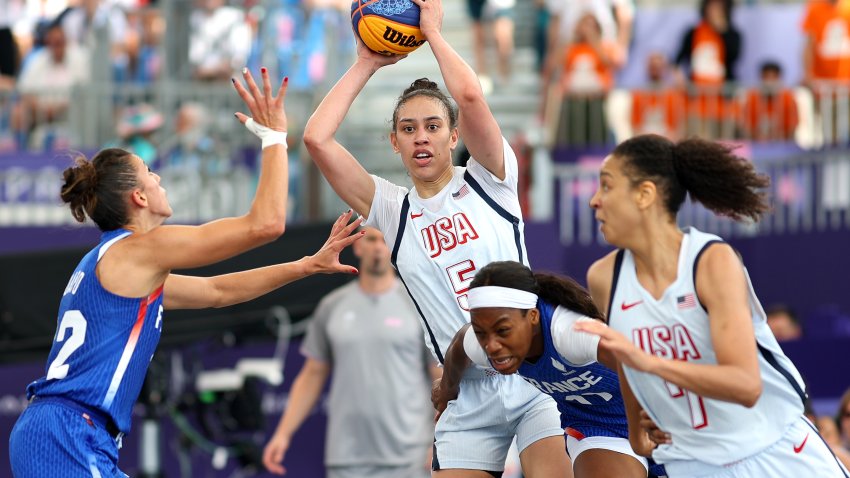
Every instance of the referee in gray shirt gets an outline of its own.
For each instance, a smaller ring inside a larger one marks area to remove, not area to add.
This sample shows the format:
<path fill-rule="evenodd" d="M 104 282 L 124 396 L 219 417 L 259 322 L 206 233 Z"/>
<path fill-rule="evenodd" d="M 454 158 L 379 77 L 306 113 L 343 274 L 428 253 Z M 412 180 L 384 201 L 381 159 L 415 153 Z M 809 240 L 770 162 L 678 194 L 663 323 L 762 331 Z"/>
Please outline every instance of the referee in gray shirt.
<path fill-rule="evenodd" d="M 353 251 L 360 261 L 359 279 L 333 291 L 319 303 L 302 346 L 302 353 L 308 358 L 292 385 L 287 406 L 274 434 L 265 447 L 263 461 L 269 472 L 285 475 L 284 457 L 294 434 L 316 404 L 327 380 L 331 376 L 325 456 L 327 478 L 417 478 L 430 476 L 430 452 L 433 441 L 433 410 L 430 400 L 431 381 L 439 377 L 440 372 L 427 349 L 415 307 L 392 269 L 389 250 L 379 230 L 364 227 L 365 236 L 353 244 Z"/>

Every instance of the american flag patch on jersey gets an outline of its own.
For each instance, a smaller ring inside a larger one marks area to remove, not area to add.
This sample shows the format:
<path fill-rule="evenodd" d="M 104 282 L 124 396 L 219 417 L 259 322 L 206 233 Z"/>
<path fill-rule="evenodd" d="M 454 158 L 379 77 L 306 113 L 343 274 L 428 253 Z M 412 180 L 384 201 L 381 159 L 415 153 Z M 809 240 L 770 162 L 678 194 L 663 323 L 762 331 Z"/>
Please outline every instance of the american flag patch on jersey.
<path fill-rule="evenodd" d="M 452 193 L 452 197 L 455 199 L 460 199 L 467 195 L 469 192 L 469 188 L 467 184 L 465 184 L 461 189 L 456 192 Z"/>
<path fill-rule="evenodd" d="M 685 309 L 692 308 L 696 306 L 696 301 L 695 297 L 693 293 L 689 293 L 682 296 L 677 297 L 676 302 L 677 300 L 677 309 Z"/>

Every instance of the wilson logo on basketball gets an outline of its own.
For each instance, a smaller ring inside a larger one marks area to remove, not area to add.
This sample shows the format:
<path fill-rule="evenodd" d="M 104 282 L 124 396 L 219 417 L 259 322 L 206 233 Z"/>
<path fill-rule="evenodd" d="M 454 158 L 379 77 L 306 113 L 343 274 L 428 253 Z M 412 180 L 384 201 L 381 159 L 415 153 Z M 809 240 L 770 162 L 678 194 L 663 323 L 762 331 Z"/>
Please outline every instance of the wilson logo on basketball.
<path fill-rule="evenodd" d="M 458 246 L 479 238 L 479 235 L 467 217 L 464 213 L 456 213 L 451 218 L 447 217 L 439 218 L 433 223 L 421 229 L 421 234 L 424 246 L 428 252 L 430 257 L 434 258 L 440 255 L 443 251 L 447 251 L 453 249 Z"/>
<path fill-rule="evenodd" d="M 425 43 L 425 40 L 418 40 L 415 35 L 404 35 L 403 33 L 396 30 L 387 25 L 383 35 L 383 39 L 393 44 L 406 47 L 418 47 Z"/>

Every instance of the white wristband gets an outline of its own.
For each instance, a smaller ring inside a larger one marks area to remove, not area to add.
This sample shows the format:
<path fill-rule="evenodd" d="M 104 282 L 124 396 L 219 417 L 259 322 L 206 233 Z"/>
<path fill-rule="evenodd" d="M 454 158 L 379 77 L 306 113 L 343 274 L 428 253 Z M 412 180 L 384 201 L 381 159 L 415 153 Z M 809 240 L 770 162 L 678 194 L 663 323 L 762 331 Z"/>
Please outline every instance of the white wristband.
<path fill-rule="evenodd" d="M 245 124 L 245 127 L 259 138 L 262 140 L 262 149 L 277 144 L 282 144 L 286 150 L 288 148 L 286 140 L 287 138 L 287 132 L 277 131 L 257 123 L 252 118 L 248 118 Z"/>

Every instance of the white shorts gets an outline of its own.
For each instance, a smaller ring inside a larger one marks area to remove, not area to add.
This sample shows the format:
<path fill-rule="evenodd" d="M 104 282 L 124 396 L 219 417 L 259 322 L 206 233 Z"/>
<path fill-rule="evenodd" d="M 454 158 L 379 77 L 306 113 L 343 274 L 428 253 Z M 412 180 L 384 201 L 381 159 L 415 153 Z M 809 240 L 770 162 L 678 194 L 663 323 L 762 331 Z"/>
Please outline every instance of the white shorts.
<path fill-rule="evenodd" d="M 517 440 L 517 447 L 520 453 L 527 447 L 540 439 L 555 436 L 564 436 L 560 424 L 560 415 L 553 399 L 537 390 L 517 375 L 506 375 L 497 374 L 479 378 L 470 378 L 466 376 L 461 380 L 459 394 L 456 400 L 451 400 L 435 426 L 435 441 L 432 469 L 470 469 L 499 472 L 503 470 L 506 457 L 514 435 Z"/>
<path fill-rule="evenodd" d="M 648 471 L 648 462 L 646 458 L 635 453 L 631 447 L 628 439 L 616 437 L 598 436 L 590 436 L 579 440 L 567 434 L 567 450 L 573 464 L 581 453 L 587 450 L 594 449 L 604 449 L 624 454 L 633 457 L 643 465 Z"/>
<path fill-rule="evenodd" d="M 696 461 L 672 461 L 664 464 L 669 478 L 687 477 L 712 478 L 744 478 L 789 477 L 850 478 L 850 474 L 838 461 L 815 427 L 805 417 L 801 417 L 790 425 L 783 436 L 775 443 L 761 452 L 736 462 L 721 466 L 711 465 Z"/>

